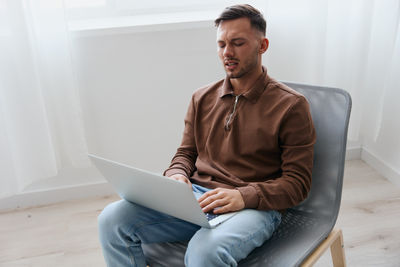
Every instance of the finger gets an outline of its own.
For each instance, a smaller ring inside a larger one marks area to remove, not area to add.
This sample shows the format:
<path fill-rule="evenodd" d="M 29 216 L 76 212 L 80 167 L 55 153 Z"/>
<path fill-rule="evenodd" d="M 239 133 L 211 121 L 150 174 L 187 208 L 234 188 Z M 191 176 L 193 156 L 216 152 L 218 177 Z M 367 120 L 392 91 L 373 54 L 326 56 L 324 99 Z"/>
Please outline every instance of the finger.
<path fill-rule="evenodd" d="M 181 180 L 187 184 L 191 184 L 190 180 L 189 179 L 185 177 L 181 177 Z"/>
<path fill-rule="evenodd" d="M 199 202 L 200 207 L 202 207 L 202 208 L 217 200 L 222 198 L 216 191 L 212 192 L 208 192 L 201 197 L 202 199 L 199 198 L 198 202 Z"/>
<path fill-rule="evenodd" d="M 215 208 L 213 211 L 214 214 L 221 214 L 226 213 L 230 211 L 231 211 L 230 206 L 230 204 L 227 205 Z"/>
<path fill-rule="evenodd" d="M 179 182 L 181 182 L 185 183 L 189 185 L 189 187 L 192 187 L 192 185 L 189 179 L 185 177 L 181 176 L 182 177 L 169 177 Z"/>
<path fill-rule="evenodd" d="M 214 214 L 220 214 L 236 211 L 238 210 L 233 207 L 235 206 L 231 204 L 233 203 L 231 203 L 227 204 L 227 205 L 215 208 L 213 211 Z"/>
<path fill-rule="evenodd" d="M 191 189 L 192 187 L 192 185 L 189 179 L 185 178 L 183 180 L 184 184 L 185 182 Z"/>
<path fill-rule="evenodd" d="M 203 202 L 206 199 L 213 195 L 217 194 L 217 190 L 214 189 L 214 190 L 209 191 L 203 194 L 198 200 L 199 203 Z"/>
<path fill-rule="evenodd" d="M 228 202 L 224 199 L 220 199 L 216 200 L 212 202 L 203 208 L 203 212 L 207 212 L 214 211 L 214 209 L 227 205 L 230 202 Z"/>
<path fill-rule="evenodd" d="M 209 212 L 211 211 L 215 214 L 221 214 L 229 212 L 235 211 L 234 206 L 232 203 L 228 202 L 227 204 L 223 205 L 224 204 L 219 205 L 216 207 L 205 212 Z"/>
<path fill-rule="evenodd" d="M 170 177 L 174 180 L 180 182 L 185 182 L 179 177 Z"/>

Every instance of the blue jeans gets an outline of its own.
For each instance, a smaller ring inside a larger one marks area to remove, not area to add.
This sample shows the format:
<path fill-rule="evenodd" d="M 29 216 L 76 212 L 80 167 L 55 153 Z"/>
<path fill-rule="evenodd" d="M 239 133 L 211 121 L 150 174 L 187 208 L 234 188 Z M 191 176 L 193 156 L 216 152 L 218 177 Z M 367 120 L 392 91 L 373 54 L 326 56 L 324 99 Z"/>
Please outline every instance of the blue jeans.
<path fill-rule="evenodd" d="M 130 266 L 141 267 L 147 264 L 141 247 L 141 243 L 173 242 L 190 240 L 185 256 L 185 265 L 190 267 L 219 266 L 237 266 L 237 262 L 244 258 L 255 248 L 262 245 L 272 234 L 278 226 L 281 220 L 281 214 L 276 211 L 261 211 L 250 209 L 246 209 L 219 225 L 213 229 L 207 229 L 162 213 L 144 207 L 124 200 L 121 200 L 110 204 L 102 211 L 98 218 L 100 243 L 102 247 L 105 260 L 108 267 Z M 193 191 L 197 198 L 206 191 L 211 190 L 197 185 L 193 185 Z"/>

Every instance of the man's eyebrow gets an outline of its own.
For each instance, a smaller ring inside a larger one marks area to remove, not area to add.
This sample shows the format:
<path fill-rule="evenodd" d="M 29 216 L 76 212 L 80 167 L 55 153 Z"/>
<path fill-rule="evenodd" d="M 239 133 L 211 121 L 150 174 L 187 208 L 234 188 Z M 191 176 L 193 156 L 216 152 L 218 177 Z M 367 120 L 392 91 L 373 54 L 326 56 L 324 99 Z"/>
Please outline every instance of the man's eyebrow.
<path fill-rule="evenodd" d="M 248 39 L 241 37 L 236 37 L 238 38 L 234 38 L 228 41 L 232 42 L 241 41 L 245 41 Z M 217 40 L 218 43 L 225 43 L 225 41 L 223 40 Z"/>
<path fill-rule="evenodd" d="M 239 37 L 237 38 L 235 38 L 231 40 L 232 42 L 239 41 L 245 41 L 246 39 L 247 38 Z"/>

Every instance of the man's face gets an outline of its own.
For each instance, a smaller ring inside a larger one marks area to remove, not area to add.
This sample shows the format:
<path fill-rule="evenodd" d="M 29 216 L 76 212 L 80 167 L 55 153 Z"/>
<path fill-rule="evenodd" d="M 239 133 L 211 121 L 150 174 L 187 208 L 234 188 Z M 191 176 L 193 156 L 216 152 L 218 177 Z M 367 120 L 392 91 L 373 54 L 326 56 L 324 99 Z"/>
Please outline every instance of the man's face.
<path fill-rule="evenodd" d="M 240 19 L 229 20 L 221 22 L 217 30 L 217 35 L 218 55 L 229 78 L 241 78 L 255 70 L 259 67 L 261 67 L 261 55 L 264 53 L 268 46 L 268 42 L 261 33 L 251 27 L 250 20 L 247 18 L 238 18 Z"/>

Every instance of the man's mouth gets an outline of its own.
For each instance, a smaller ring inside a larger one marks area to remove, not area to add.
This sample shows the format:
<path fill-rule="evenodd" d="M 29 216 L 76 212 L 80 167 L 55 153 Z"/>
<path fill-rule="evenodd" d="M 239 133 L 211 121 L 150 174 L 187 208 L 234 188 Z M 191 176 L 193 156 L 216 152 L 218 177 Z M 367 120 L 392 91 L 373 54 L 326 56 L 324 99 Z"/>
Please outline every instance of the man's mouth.
<path fill-rule="evenodd" d="M 238 63 L 237 61 L 225 61 L 225 67 L 229 70 L 233 70 L 237 67 Z"/>

